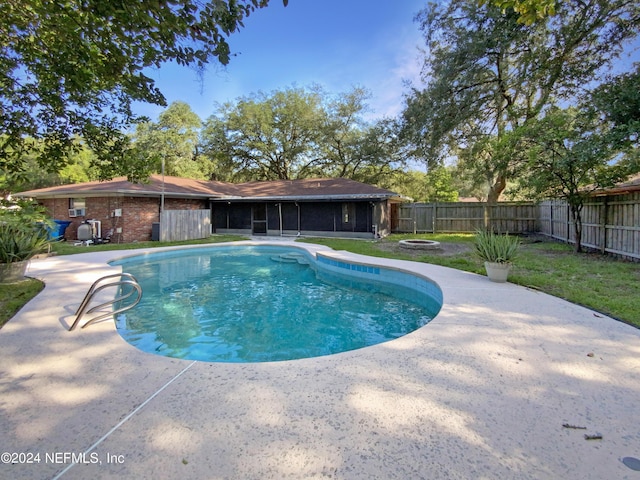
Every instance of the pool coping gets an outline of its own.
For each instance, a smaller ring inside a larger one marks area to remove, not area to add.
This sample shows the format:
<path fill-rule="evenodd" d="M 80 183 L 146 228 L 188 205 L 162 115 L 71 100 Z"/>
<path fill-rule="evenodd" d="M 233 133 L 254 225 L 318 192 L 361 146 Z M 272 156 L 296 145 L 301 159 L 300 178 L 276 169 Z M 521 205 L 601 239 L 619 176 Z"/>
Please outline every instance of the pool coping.
<path fill-rule="evenodd" d="M 277 241 L 275 245 L 289 245 L 344 261 L 411 271 L 439 283 L 445 301 L 439 315 L 425 326 L 401 338 L 364 349 L 324 357 L 262 364 L 221 364 L 172 359 L 140 352 L 120 338 L 112 322 L 100 322 L 84 330 L 66 332 L 74 311 L 94 279 L 118 270 L 107 261 L 145 252 L 150 249 L 87 253 L 32 261 L 28 273 L 45 281 L 47 287 L 0 330 L 0 406 L 0 430 L 4 452 L 40 454 L 40 463 L 0 465 L 0 478 L 321 478 L 620 478 L 634 474 L 620 459 L 640 456 L 640 433 L 631 420 L 640 400 L 640 330 L 584 308 L 525 287 L 490 282 L 486 277 L 428 264 L 362 256 L 311 244 Z M 265 240 L 232 243 L 262 245 L 272 243 Z M 601 440 L 585 440 L 584 435 L 603 435 Z M 189 246 L 194 249 L 226 244 Z"/>

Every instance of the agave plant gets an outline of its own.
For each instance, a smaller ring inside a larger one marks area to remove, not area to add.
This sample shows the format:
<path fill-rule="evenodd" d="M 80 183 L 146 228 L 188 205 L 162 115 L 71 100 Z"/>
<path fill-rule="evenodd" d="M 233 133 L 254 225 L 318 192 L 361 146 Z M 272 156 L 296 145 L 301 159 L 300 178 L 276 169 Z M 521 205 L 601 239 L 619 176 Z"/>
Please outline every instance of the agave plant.
<path fill-rule="evenodd" d="M 46 229 L 36 225 L 25 226 L 16 224 L 12 222 L 2 222 L 0 225 L 0 263 L 12 263 L 27 260 L 37 254 L 47 250 L 49 244 Z"/>
<path fill-rule="evenodd" d="M 497 234 L 491 231 L 480 230 L 475 233 L 474 245 L 476 254 L 482 259 L 487 262 L 498 263 L 509 263 L 513 260 L 517 253 L 520 243 L 519 238 L 507 235 Z"/>

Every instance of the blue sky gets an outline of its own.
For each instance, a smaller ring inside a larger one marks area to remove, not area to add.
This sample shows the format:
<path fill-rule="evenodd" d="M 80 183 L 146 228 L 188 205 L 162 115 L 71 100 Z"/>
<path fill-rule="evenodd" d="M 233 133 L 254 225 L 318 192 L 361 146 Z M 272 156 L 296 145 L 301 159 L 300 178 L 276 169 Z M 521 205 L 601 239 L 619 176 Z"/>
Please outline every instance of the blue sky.
<path fill-rule="evenodd" d="M 363 86 L 372 93 L 370 117 L 394 116 L 402 110 L 403 80 L 417 80 L 420 71 L 419 46 L 424 44 L 417 24 L 412 19 L 425 4 L 425 0 L 290 0 L 286 9 L 280 0 L 270 0 L 269 6 L 254 13 L 245 22 L 245 28 L 232 35 L 229 41 L 232 51 L 238 53 L 225 68 L 211 63 L 201 79 L 195 71 L 174 65 L 166 65 L 159 69 L 145 72 L 156 81 L 169 103 L 180 100 L 186 102 L 204 120 L 215 111 L 215 102 L 225 102 L 260 91 L 268 92 L 292 86 L 305 87 L 315 83 L 320 84 L 330 93 L 348 92 L 353 86 Z M 139 105 L 136 111 L 155 120 L 163 107 Z"/>
<path fill-rule="evenodd" d="M 427 4 L 426 0 L 289 0 L 289 5 L 284 7 L 281 0 L 270 0 L 270 5 L 253 13 L 245 22 L 245 28 L 232 35 L 229 41 L 232 51 L 237 53 L 226 67 L 212 62 L 201 77 L 193 70 L 170 64 L 145 73 L 155 80 L 169 102 L 184 101 L 204 120 L 214 112 L 216 102 L 222 103 L 260 91 L 268 92 L 293 86 L 305 87 L 315 83 L 322 85 L 330 94 L 346 92 L 355 86 L 366 87 L 371 93 L 369 118 L 394 116 L 402 111 L 403 95 L 407 90 L 403 83 L 407 80 L 418 83 L 421 65 L 419 48 L 425 45 L 414 17 Z M 630 63 L 640 61 L 640 39 L 623 55 L 615 72 L 628 71 Z M 138 104 L 136 112 L 156 120 L 163 107 Z"/>

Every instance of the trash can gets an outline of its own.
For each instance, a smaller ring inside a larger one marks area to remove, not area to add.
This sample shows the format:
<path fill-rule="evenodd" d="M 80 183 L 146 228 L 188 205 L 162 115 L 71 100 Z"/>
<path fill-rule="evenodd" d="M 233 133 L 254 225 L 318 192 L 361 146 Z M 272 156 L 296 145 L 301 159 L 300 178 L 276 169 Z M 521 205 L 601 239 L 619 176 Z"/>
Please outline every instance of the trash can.
<path fill-rule="evenodd" d="M 153 222 L 152 225 L 152 231 L 151 240 L 154 241 L 159 241 L 160 239 L 160 223 L 158 222 Z"/>
<path fill-rule="evenodd" d="M 49 239 L 53 241 L 63 239 L 66 228 L 73 222 L 62 220 L 54 220 L 54 226 L 49 229 Z"/>

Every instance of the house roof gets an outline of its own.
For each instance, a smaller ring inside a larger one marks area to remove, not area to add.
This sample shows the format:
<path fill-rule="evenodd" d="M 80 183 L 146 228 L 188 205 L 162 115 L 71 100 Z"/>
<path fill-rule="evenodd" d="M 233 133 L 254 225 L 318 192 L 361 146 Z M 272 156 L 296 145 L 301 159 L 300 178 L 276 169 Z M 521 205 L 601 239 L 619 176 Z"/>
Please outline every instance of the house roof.
<path fill-rule="evenodd" d="M 164 188 L 165 195 L 172 196 L 203 197 L 207 198 L 216 194 L 215 188 L 220 182 L 211 182 L 175 177 L 165 176 L 163 185 L 162 175 L 152 175 L 147 183 L 135 183 L 128 181 L 126 177 L 118 177 L 108 181 L 95 181 L 76 184 L 68 184 L 17 193 L 13 196 L 40 198 L 68 197 L 79 196 L 107 196 L 120 195 L 143 196 L 158 196 L 162 194 Z"/>
<path fill-rule="evenodd" d="M 160 197 L 163 193 L 167 197 L 237 200 L 287 200 L 305 199 L 307 200 L 373 198 L 388 198 L 399 197 L 395 192 L 344 178 L 334 178 L 264 181 L 258 181 L 236 184 L 225 182 L 197 180 L 170 176 L 151 175 L 147 183 L 131 183 L 124 177 L 119 177 L 109 181 L 97 181 L 57 186 L 17 193 L 13 196 L 38 198 L 36 199 L 102 196 L 145 196 Z"/>
<path fill-rule="evenodd" d="M 592 194 L 595 196 L 612 195 L 618 195 L 630 193 L 636 191 L 640 191 L 640 173 L 630 177 L 624 182 L 617 184 L 613 187 L 596 191 Z"/>
<path fill-rule="evenodd" d="M 248 182 L 235 185 L 237 196 L 245 200 L 258 199 L 264 200 L 269 199 L 275 200 L 298 199 L 318 200 L 336 198 L 372 198 L 399 197 L 395 192 L 370 185 L 344 178 L 319 178 L 314 179 L 261 181 Z"/>

